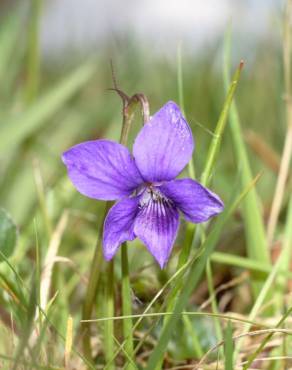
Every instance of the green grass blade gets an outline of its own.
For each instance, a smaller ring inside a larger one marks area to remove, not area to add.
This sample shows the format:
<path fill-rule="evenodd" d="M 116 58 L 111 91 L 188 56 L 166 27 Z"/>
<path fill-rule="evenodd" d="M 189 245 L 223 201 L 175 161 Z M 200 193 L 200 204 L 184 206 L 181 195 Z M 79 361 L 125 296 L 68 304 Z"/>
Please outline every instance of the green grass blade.
<path fill-rule="evenodd" d="M 231 83 L 220 115 L 216 127 L 208 152 L 205 166 L 201 178 L 202 185 L 207 185 L 209 181 L 220 147 L 221 141 L 226 124 L 229 111 L 236 89 L 240 76 L 243 65 L 242 61 L 235 72 Z M 178 268 L 184 265 L 188 259 L 190 254 L 196 229 L 197 229 L 195 225 L 188 223 L 187 225 L 184 246 L 180 254 L 178 264 Z M 182 69 L 181 50 L 179 47 L 178 52 L 178 86 L 180 106 L 183 108 L 183 92 Z M 174 305 L 175 298 L 181 287 L 177 285 L 176 289 L 174 289 L 169 300 L 168 311 L 171 311 Z M 218 320 L 215 319 L 215 325 L 219 340 L 222 339 L 221 331 Z M 190 177 L 195 176 L 193 169 L 193 162 L 191 161 L 188 166 Z M 216 301 L 212 302 L 212 304 L 215 310 Z M 209 278 L 209 288 L 212 284 Z"/>
<path fill-rule="evenodd" d="M 209 182 L 211 174 L 212 176 L 212 171 L 220 148 L 221 142 L 227 121 L 228 116 L 230 109 L 234 96 L 236 90 L 243 66 L 243 62 L 241 62 L 235 72 L 231 82 L 228 87 L 227 94 L 219 119 L 217 123 L 215 131 L 213 135 L 213 138 L 209 147 L 206 163 L 201 177 L 201 183 L 206 186 Z"/>
<path fill-rule="evenodd" d="M 213 250 L 229 218 L 234 211 L 255 183 L 258 177 L 250 183 L 236 200 L 232 202 L 218 219 L 207 239 L 202 245 L 203 251 L 199 259 L 197 259 L 191 264 L 189 273 L 181 290 L 173 310 L 173 314 L 164 327 L 156 346 L 149 359 L 146 369 L 150 370 L 154 369 L 160 361 L 166 348 L 178 319 L 186 306 L 190 295 L 199 282 L 205 268 L 207 261 Z"/>
<path fill-rule="evenodd" d="M 252 189 L 243 202 L 243 214 L 247 244 L 247 253 L 249 258 L 260 263 L 270 264 L 270 259 L 266 239 L 264 226 L 262 217 L 260 210 L 256 189 Z M 240 175 L 241 185 L 243 189 L 252 180 L 252 175 L 248 157 L 242 134 L 238 112 L 234 101 L 230 110 L 230 127 L 233 145 L 236 156 L 237 163 L 240 164 L 241 170 Z M 230 37 L 230 33 L 227 33 L 225 38 L 224 57 L 224 72 L 223 70 L 225 88 L 228 89 L 230 78 L 229 79 L 230 62 L 230 46 L 231 42 Z M 252 277 L 252 285 L 254 296 L 257 297 L 264 282 L 264 277 L 259 273 L 254 273 Z"/>
<path fill-rule="evenodd" d="M 261 273 L 269 274 L 272 270 L 272 266 L 267 264 L 257 262 L 248 258 L 222 252 L 216 252 L 212 253 L 211 260 L 213 262 L 229 265 L 245 269 L 252 271 L 263 272 Z M 292 279 L 292 272 L 287 271 L 281 268 L 280 275 L 285 277 L 285 282 L 288 278 Z"/>

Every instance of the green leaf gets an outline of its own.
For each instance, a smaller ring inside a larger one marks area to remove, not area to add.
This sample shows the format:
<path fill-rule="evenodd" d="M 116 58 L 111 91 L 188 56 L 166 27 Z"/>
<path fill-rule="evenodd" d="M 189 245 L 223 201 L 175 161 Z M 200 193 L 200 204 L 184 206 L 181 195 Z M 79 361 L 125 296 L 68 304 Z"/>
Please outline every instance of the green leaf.
<path fill-rule="evenodd" d="M 16 244 L 17 238 L 17 229 L 15 224 L 9 214 L 2 208 L 0 208 L 0 251 L 7 257 L 8 257 L 12 255 Z M 0 262 L 4 260 L 3 259 L 0 255 Z"/>

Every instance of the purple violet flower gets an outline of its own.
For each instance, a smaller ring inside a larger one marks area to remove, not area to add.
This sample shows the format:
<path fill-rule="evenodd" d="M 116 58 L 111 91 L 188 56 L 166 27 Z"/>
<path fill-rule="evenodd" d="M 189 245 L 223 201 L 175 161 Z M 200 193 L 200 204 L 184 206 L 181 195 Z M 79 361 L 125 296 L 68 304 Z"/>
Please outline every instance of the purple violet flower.
<path fill-rule="evenodd" d="M 138 237 L 144 244 L 162 268 L 166 265 L 173 247 L 179 225 L 179 211 L 183 214 L 187 221 L 198 223 L 204 222 L 221 212 L 225 206 L 218 196 L 191 178 L 174 180 L 187 164 L 191 158 L 194 147 L 194 143 L 192 133 L 178 106 L 173 102 L 168 102 L 143 126 L 134 143 L 132 156 L 127 148 L 120 144 L 109 140 L 101 140 L 89 141 L 76 145 L 64 153 L 62 158 L 68 170 L 69 177 L 79 192 L 88 197 L 101 200 L 117 200 L 116 204 L 109 210 L 104 223 L 103 242 L 103 252 L 106 260 L 112 259 L 121 244 L 126 241 L 131 241 Z"/>

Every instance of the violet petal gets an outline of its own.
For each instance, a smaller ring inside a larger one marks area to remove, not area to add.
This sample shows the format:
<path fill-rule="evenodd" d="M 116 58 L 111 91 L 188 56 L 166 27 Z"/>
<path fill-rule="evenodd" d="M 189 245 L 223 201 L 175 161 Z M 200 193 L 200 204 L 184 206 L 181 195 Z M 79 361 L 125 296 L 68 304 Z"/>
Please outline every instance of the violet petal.
<path fill-rule="evenodd" d="M 109 211 L 107 215 L 104 223 L 103 240 L 103 253 L 106 260 L 110 260 L 115 254 L 120 245 L 124 242 L 133 240 L 135 237 L 133 230 L 134 226 L 134 220 L 138 211 L 139 197 L 134 197 L 132 198 L 126 198 L 120 201 L 113 206 Z"/>
<path fill-rule="evenodd" d="M 210 218 L 222 212 L 224 208 L 224 205 L 220 198 L 214 193 L 199 183 L 191 179 L 178 179 L 166 183 L 159 187 L 160 191 L 167 197 L 172 200 L 183 214 L 187 220 L 195 223 L 199 223 L 207 221 Z"/>
<path fill-rule="evenodd" d="M 127 148 L 117 143 L 107 140 L 97 140 L 95 141 L 89 141 L 76 145 L 64 153 L 62 157 L 64 163 L 67 167 L 69 176 L 72 182 L 80 193 L 89 197 L 102 200 L 115 200 L 131 194 L 136 187 L 140 185 L 143 181 L 134 161 Z"/>
<path fill-rule="evenodd" d="M 172 204 L 168 202 L 155 201 L 151 198 L 146 204 L 142 204 L 135 221 L 134 230 L 135 235 L 145 244 L 147 248 L 162 268 L 166 265 L 173 247 L 179 225 L 179 214 L 177 208 Z"/>
<path fill-rule="evenodd" d="M 175 103 L 170 101 L 163 106 L 144 126 L 136 138 L 133 148 L 134 157 L 141 174 L 146 181 L 155 182 L 171 180 L 179 174 L 190 160 L 194 147 L 194 143 L 192 133 L 190 128 L 183 116 L 179 108 Z"/>

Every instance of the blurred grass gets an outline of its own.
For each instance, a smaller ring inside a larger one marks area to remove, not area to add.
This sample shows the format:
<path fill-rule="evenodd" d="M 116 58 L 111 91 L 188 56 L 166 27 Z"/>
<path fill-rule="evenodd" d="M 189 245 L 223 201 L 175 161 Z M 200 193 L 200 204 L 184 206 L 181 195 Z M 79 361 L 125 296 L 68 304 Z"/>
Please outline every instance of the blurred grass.
<path fill-rule="evenodd" d="M 152 114 L 168 100 L 183 101 L 186 115 L 194 133 L 196 144 L 194 167 L 199 175 L 203 171 L 216 123 L 225 99 L 224 84 L 221 73 L 223 34 L 220 46 L 208 49 L 195 56 L 181 48 L 179 72 L 183 77 L 183 87 L 177 88 L 177 65 L 166 54 L 155 55 L 132 41 L 127 44 L 127 52 L 120 52 L 114 47 L 106 46 L 88 58 L 70 54 L 64 56 L 62 63 L 42 60 L 39 51 L 38 29 L 41 0 L 33 0 L 29 20 L 24 19 L 22 9 L 16 8 L 0 19 L 0 205 L 8 215 L 5 221 L 13 219 L 20 231 L 16 246 L 11 247 L 11 255 L 1 248 L 0 265 L 0 354 L 3 369 L 64 368 L 64 360 L 67 368 L 105 368 L 105 352 L 109 363 L 115 352 L 115 367 L 122 368 L 126 357 L 122 345 L 122 325 L 112 321 L 92 324 L 93 367 L 82 355 L 81 333 L 86 336 L 80 329 L 81 311 L 88 282 L 89 268 L 104 207 L 103 203 L 91 201 L 77 193 L 68 180 L 60 158 L 62 152 L 72 145 L 82 141 L 101 137 L 118 140 L 121 128 L 121 104 L 116 95 L 107 90 L 112 84 L 108 54 L 113 58 L 119 86 L 130 95 L 141 91 L 148 96 Z M 209 249 L 212 266 L 214 290 L 218 303 L 219 319 L 225 334 L 225 368 L 229 370 L 233 355 L 231 339 L 232 331 L 242 332 L 243 326 L 238 323 L 226 327 L 220 315 L 229 311 L 248 317 L 257 310 L 251 319 L 273 328 L 281 317 L 263 317 L 264 304 L 251 295 L 251 280 L 254 274 L 249 274 L 246 281 L 231 288 L 222 289 L 232 279 L 247 271 L 260 272 L 261 284 L 270 287 L 278 272 L 277 309 L 276 315 L 280 315 L 291 303 L 291 239 L 291 201 L 288 221 L 288 204 L 291 191 L 291 171 L 276 231 L 276 246 L 284 248 L 285 264 L 278 268 L 274 254 L 267 247 L 264 253 L 256 241 L 251 248 L 244 235 L 248 232 L 244 212 L 239 208 L 222 226 L 211 225 L 207 232 L 206 242 L 219 249 L 213 255 Z M 159 317 L 142 317 L 140 321 L 133 317 L 136 359 L 138 368 L 151 367 L 155 358 L 160 363 L 164 359 L 165 368 L 196 359 L 215 344 L 213 318 L 191 316 L 184 320 L 168 318 L 168 338 L 161 344 L 161 321 L 159 316 L 169 296 L 179 280 L 175 275 L 179 251 L 186 241 L 184 236 L 188 225 L 182 224 L 173 256 L 166 270 L 160 271 L 139 241 L 129 243 L 129 275 L 132 291 L 132 314 L 142 314 L 147 308 Z M 280 156 L 285 134 L 285 109 L 282 101 L 283 83 L 280 46 L 263 40 L 252 59 L 245 58 L 246 66 L 236 93 L 237 108 L 241 119 L 241 141 L 248 156 L 252 173 L 264 172 L 256 189 L 262 205 L 258 216 L 264 225 L 269 213 L 277 177 L 274 166 L 261 150 L 254 151 L 245 140 L 246 131 L 254 133 L 267 147 Z M 241 161 L 233 155 L 232 137 L 227 130 L 212 172 L 212 187 L 224 200 L 229 199 L 243 166 Z M 176 308 L 177 314 L 184 310 L 201 313 L 200 306 L 208 297 L 207 283 L 189 264 L 181 274 L 189 273 Z M 65 209 L 68 209 L 68 223 L 64 231 L 57 255 L 52 261 L 52 274 L 46 307 L 40 308 L 39 290 L 50 240 Z M 105 262 L 97 266 L 100 276 L 93 318 L 103 318 L 105 299 Z M 121 308 L 121 272 L 116 268 L 113 272 L 115 277 L 114 302 L 115 312 L 107 313 L 119 315 Z M 103 332 L 107 325 L 114 325 L 116 337 L 107 339 L 113 348 L 104 348 L 105 338 Z M 130 144 L 140 128 L 140 121 L 138 117 L 129 138 Z M 202 254 L 194 264 L 201 271 L 203 261 L 209 256 Z M 214 226 L 217 233 L 216 242 L 209 239 Z M 148 364 L 148 355 L 154 348 L 155 352 Z M 237 65 L 240 58 L 236 55 L 232 68 Z M 258 232 L 250 231 L 251 237 L 259 237 Z M 31 342 L 33 333 L 37 333 L 37 341 Z M 284 354 L 292 356 L 289 346 Z M 159 290 L 158 298 L 148 307 Z M 5 240 L 2 227 L 0 240 Z M 286 327 L 291 329 L 291 322 L 287 320 Z M 271 257 L 274 269 L 268 264 Z M 37 311 L 40 319 L 34 322 Z M 31 19 L 31 27 L 24 26 Z M 254 219 L 252 214 L 250 223 L 253 227 Z M 192 345 L 198 341 L 197 350 Z"/>

